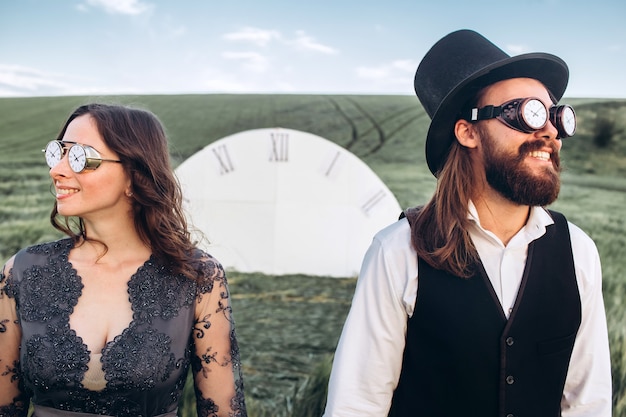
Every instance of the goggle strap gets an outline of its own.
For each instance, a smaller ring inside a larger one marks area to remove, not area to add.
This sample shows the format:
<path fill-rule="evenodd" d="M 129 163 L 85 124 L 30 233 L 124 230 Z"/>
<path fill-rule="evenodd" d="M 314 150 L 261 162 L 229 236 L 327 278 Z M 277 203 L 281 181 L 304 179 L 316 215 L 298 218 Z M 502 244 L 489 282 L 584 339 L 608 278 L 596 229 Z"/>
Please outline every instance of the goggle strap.
<path fill-rule="evenodd" d="M 501 106 L 488 105 L 480 109 L 476 108 L 471 109 L 470 121 L 475 121 L 486 120 L 494 118 L 500 115 L 502 111 Z"/>

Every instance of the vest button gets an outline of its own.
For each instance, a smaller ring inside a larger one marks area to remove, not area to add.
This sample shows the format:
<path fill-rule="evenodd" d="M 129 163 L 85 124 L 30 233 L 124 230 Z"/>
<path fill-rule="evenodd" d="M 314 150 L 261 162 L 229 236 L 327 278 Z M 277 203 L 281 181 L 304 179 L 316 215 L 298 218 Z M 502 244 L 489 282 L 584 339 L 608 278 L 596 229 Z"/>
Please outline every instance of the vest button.
<path fill-rule="evenodd" d="M 513 376 L 510 375 L 506 377 L 506 383 L 510 385 L 512 385 L 515 381 Z"/>
<path fill-rule="evenodd" d="M 514 339 L 513 337 L 509 337 L 506 339 L 506 343 L 508 346 L 512 346 L 514 343 Z"/>

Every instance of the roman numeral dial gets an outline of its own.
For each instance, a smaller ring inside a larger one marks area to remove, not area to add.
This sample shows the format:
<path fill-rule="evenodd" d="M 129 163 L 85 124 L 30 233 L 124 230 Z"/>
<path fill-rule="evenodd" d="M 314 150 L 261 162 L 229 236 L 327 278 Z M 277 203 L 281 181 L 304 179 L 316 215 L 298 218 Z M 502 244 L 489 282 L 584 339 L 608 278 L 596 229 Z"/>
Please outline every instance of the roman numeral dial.
<path fill-rule="evenodd" d="M 199 234 L 193 236 L 226 267 L 243 272 L 259 272 L 277 275 L 294 273 L 329 276 L 354 276 L 375 233 L 397 220 L 401 210 L 393 194 L 369 167 L 355 155 L 327 139 L 309 133 L 281 127 L 244 131 L 219 139 L 193 155 L 175 170 L 183 189 L 184 207 L 189 223 Z"/>
<path fill-rule="evenodd" d="M 223 143 L 211 148 L 211 152 L 217 164 L 219 175 L 227 174 L 233 172 L 235 168 L 231 158 L 229 154 L 228 148 L 226 144 Z"/>
<path fill-rule="evenodd" d="M 289 162 L 289 133 L 287 132 L 277 131 L 279 132 L 270 132 L 270 142 L 269 140 L 270 147 L 269 162 Z"/>

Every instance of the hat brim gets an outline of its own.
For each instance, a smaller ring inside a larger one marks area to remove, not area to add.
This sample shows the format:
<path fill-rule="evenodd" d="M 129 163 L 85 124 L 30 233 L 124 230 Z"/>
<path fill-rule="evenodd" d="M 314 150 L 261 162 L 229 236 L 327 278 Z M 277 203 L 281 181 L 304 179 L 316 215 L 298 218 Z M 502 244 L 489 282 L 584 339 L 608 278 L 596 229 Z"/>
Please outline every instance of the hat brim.
<path fill-rule="evenodd" d="M 426 158 L 429 169 L 436 177 L 442 167 L 454 138 L 453 126 L 460 117 L 464 105 L 478 93 L 482 88 L 502 80 L 514 78 L 532 78 L 541 81 L 556 101 L 561 99 L 567 86 L 569 77 L 569 71 L 565 62 L 557 56 L 545 53 L 530 53 L 504 59 L 485 67 L 466 78 L 449 92 L 442 101 L 432 117 L 426 140 Z"/>

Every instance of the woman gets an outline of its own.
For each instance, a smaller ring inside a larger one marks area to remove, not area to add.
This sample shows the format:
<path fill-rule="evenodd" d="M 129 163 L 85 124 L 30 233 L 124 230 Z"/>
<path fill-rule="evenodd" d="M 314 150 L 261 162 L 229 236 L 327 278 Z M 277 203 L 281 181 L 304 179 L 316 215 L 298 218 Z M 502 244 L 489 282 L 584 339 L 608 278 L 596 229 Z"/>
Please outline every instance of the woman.
<path fill-rule="evenodd" d="M 151 112 L 120 106 L 92 104 L 79 107 L 69 118 L 57 139 L 49 143 L 44 150 L 56 196 L 51 216 L 52 226 L 69 236 L 58 241 L 36 245 L 20 251 L 7 262 L 0 274 L 0 416 L 25 416 L 31 399 L 36 417 L 84 415 L 133 416 L 175 416 L 189 367 L 193 370 L 198 416 L 246 416 L 239 355 L 225 273 L 216 259 L 193 247 L 181 207 L 181 191 L 170 165 L 166 135 L 160 122 Z"/>

